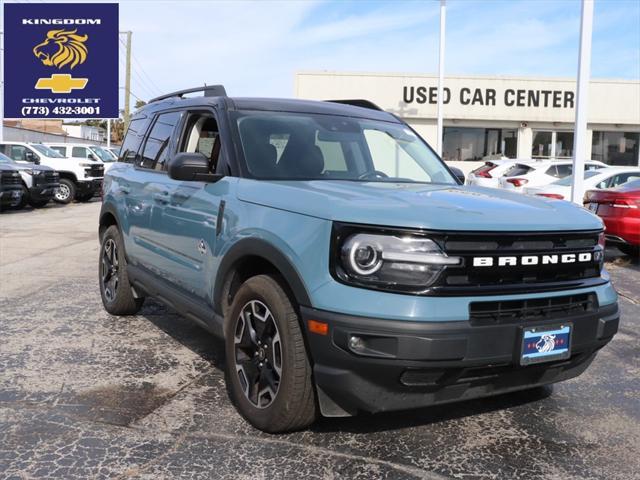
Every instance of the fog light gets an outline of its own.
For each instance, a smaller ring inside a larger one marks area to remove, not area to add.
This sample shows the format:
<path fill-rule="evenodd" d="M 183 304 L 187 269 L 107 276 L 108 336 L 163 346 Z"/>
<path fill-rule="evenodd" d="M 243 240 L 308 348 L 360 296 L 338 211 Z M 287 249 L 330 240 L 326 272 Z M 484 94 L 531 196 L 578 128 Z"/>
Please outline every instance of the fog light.
<path fill-rule="evenodd" d="M 350 349 L 356 352 L 361 353 L 365 351 L 366 347 L 363 339 L 357 336 L 351 335 L 349 341 L 349 345 Z"/>

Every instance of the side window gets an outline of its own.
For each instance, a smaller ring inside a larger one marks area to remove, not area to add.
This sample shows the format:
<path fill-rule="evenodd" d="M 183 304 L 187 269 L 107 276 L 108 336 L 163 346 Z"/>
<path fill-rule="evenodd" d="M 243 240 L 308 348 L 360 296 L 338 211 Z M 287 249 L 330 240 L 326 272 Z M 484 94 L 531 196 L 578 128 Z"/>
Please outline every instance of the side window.
<path fill-rule="evenodd" d="M 50 148 L 62 155 L 66 157 L 66 147 L 62 146 L 50 146 Z"/>
<path fill-rule="evenodd" d="M 168 148 L 170 140 L 176 125 L 180 118 L 180 112 L 169 112 L 158 115 L 148 136 L 144 145 L 143 152 L 137 163 L 141 168 L 149 169 L 162 170 L 168 154 Z"/>
<path fill-rule="evenodd" d="M 179 143 L 179 152 L 202 153 L 209 161 L 211 171 L 215 171 L 218 164 L 218 159 L 220 155 L 221 145 L 217 123 L 213 115 L 207 113 L 205 114 L 191 114 L 188 119 L 183 135 Z"/>
<path fill-rule="evenodd" d="M 18 145 L 13 145 L 10 147 L 10 151 L 8 155 L 10 157 L 14 160 L 17 161 L 26 161 L 27 159 L 27 153 L 26 155 L 27 150 L 26 147 Z"/>
<path fill-rule="evenodd" d="M 371 129 L 365 129 L 364 134 L 373 164 L 369 169 L 381 172 L 390 177 L 401 177 L 411 178 L 418 181 L 431 181 L 429 174 L 419 166 L 417 162 L 403 149 L 398 144 L 394 139 L 385 132 Z"/>
<path fill-rule="evenodd" d="M 148 124 L 148 119 L 145 117 L 141 118 L 135 118 L 131 120 L 121 147 L 118 161 L 128 163 L 136 163 L 138 152 L 139 152 L 143 137 Z"/>
<path fill-rule="evenodd" d="M 560 178 L 560 177 L 557 170 L 557 166 L 556 165 L 552 165 L 554 166 L 549 167 L 545 173 L 548 175 L 558 178 Z"/>
<path fill-rule="evenodd" d="M 572 174 L 572 172 L 573 166 L 569 164 L 566 164 L 562 165 L 558 165 L 556 166 L 557 170 L 557 177 L 559 178 L 563 178 L 568 176 Z"/>
<path fill-rule="evenodd" d="M 71 157 L 87 158 L 88 154 L 87 148 L 85 147 L 80 147 L 74 146 L 73 148 L 72 146 L 72 150 Z"/>
<path fill-rule="evenodd" d="M 317 132 L 315 144 L 320 150 L 324 158 L 325 172 L 344 172 L 348 171 L 347 165 L 343 150 L 342 144 L 338 141 L 334 141 L 321 139 L 319 132 Z"/>

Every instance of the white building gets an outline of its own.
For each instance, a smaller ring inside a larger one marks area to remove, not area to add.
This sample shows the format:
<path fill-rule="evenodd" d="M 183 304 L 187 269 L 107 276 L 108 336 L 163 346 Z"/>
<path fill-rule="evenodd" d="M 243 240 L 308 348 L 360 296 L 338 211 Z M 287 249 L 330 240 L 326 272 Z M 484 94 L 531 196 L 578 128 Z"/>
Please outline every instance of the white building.
<path fill-rule="evenodd" d="M 93 141 L 98 142 L 106 142 L 106 130 L 101 127 L 77 124 L 63 124 L 62 127 L 67 133 L 69 135 L 75 137 Z"/>
<path fill-rule="evenodd" d="M 444 129 L 443 158 L 450 162 L 461 162 L 464 170 L 469 171 L 473 161 L 479 161 L 485 158 L 570 158 L 573 150 L 573 123 L 575 119 L 575 79 L 468 76 L 447 76 L 444 85 Z M 437 75 L 378 73 L 300 72 L 295 76 L 295 97 L 320 100 L 355 99 L 366 99 L 403 118 L 435 148 L 436 144 Z M 588 126 L 586 151 L 590 158 L 614 165 L 640 165 L 640 82 L 628 80 L 592 80 L 590 86 Z"/>

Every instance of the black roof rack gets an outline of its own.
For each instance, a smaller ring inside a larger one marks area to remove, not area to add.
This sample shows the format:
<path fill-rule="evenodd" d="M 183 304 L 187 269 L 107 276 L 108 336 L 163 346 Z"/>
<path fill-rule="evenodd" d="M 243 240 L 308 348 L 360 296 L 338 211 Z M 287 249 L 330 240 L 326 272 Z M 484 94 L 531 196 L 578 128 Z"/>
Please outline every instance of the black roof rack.
<path fill-rule="evenodd" d="M 186 94 L 198 92 L 204 92 L 204 97 L 215 97 L 220 96 L 225 97 L 227 96 L 226 91 L 223 85 L 212 85 L 210 86 L 205 86 L 192 88 L 178 91 L 174 92 L 164 95 L 153 98 L 147 103 L 151 103 L 169 98 L 175 97 L 179 97 L 181 98 Z"/>
<path fill-rule="evenodd" d="M 326 102 L 344 104 L 365 108 L 375 110 L 382 111 L 384 110 L 372 102 L 368 100 L 362 99 L 345 99 L 343 100 L 326 100 Z"/>

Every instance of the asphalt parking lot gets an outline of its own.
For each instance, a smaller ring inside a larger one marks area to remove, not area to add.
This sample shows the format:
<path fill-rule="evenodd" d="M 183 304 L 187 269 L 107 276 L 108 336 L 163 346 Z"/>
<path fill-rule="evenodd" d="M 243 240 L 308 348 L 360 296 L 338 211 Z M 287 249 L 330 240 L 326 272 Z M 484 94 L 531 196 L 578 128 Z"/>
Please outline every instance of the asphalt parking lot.
<path fill-rule="evenodd" d="M 140 315 L 128 318 L 113 318 L 102 309 L 97 280 L 97 219 L 100 203 L 96 202 L 8 213 L 0 216 L 0 478 L 134 478 L 153 479 L 186 478 L 460 478 L 499 479 L 503 478 L 552 479 L 583 478 L 627 479 L 640 477 L 640 267 L 612 249 L 606 259 L 620 296 L 623 315 L 620 332 L 582 377 L 549 388 L 410 412 L 340 419 L 323 419 L 307 431 L 273 437 L 253 429 L 240 418 L 227 398 L 222 370 L 222 344 L 202 329 L 148 300 Z"/>

